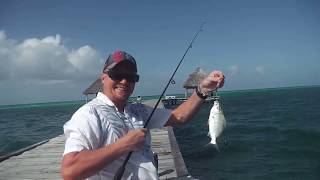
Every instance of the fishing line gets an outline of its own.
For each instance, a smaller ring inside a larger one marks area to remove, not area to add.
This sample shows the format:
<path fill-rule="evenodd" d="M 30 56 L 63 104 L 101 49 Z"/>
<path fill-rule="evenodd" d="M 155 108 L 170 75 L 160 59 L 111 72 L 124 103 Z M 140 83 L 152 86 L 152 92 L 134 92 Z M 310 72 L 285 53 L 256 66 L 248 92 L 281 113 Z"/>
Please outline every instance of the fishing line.
<path fill-rule="evenodd" d="M 201 31 L 203 31 L 203 28 L 205 24 L 205 22 L 203 22 L 198 30 L 189 44 L 189 45 L 182 57 L 173 73 L 165 87 L 157 102 L 147 120 L 145 124 L 144 123 L 144 128 L 146 128 L 152 117 L 155 111 L 163 96 L 171 82 L 172 82 L 173 78 L 181 64 L 185 57 L 188 52 L 192 47 L 193 42 L 195 41 Z M 123 163 L 118 170 L 115 175 L 113 179 L 116 180 L 121 180 L 122 177 L 125 170 L 125 167 L 131 156 L 133 152 L 134 151 L 130 151 Z"/>

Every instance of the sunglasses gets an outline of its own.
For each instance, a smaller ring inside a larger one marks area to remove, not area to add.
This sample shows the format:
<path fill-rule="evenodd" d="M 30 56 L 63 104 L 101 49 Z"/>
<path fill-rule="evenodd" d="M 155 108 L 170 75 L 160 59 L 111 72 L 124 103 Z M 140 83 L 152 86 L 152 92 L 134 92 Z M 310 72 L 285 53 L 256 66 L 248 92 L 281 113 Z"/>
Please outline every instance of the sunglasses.
<path fill-rule="evenodd" d="M 125 79 L 129 82 L 134 83 L 139 81 L 139 75 L 137 74 L 133 74 L 121 73 L 117 73 L 113 71 L 106 71 L 106 72 L 111 79 L 115 81 L 120 81 L 124 79 Z"/>

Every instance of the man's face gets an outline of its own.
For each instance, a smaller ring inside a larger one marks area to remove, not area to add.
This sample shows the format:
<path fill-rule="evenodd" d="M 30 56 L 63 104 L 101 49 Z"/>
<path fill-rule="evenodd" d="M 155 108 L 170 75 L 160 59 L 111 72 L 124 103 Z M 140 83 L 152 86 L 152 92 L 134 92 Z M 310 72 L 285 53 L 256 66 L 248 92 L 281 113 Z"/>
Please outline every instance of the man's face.
<path fill-rule="evenodd" d="M 135 72 L 126 64 L 119 64 L 113 69 L 113 73 L 116 74 L 115 77 L 111 76 L 106 73 L 102 75 L 103 89 L 104 93 L 115 103 L 125 103 L 133 92 L 135 86 L 135 82 L 130 82 L 130 77 L 129 80 L 125 78 L 120 78 L 123 76 L 128 76 L 135 74 Z"/>

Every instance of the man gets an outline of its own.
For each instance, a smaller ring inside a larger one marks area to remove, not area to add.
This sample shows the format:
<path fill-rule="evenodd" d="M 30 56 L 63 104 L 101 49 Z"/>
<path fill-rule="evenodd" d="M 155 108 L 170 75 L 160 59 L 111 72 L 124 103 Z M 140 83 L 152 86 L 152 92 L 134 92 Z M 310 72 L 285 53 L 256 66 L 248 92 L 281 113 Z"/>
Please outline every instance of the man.
<path fill-rule="evenodd" d="M 137 67 L 135 59 L 129 54 L 123 51 L 116 51 L 107 58 L 101 77 L 103 88 L 103 92 L 98 94 L 96 98 L 91 101 L 80 108 L 64 126 L 66 141 L 64 155 L 62 163 L 61 173 L 64 179 L 112 179 L 129 152 L 133 151 L 132 155 L 126 166 L 126 171 L 124 172 L 123 179 L 145 179 L 147 180 L 158 179 L 156 170 L 152 162 L 152 153 L 150 149 L 150 133 L 143 126 L 152 110 L 152 108 L 139 103 L 135 104 L 128 104 L 127 100 L 134 90 L 135 84 L 139 79 L 137 72 Z M 214 71 L 207 76 L 199 85 L 197 89 L 188 100 L 174 110 L 162 109 L 157 109 L 149 123 L 147 129 L 162 127 L 166 125 L 172 126 L 183 124 L 189 120 L 197 111 L 209 92 L 223 86 L 224 80 L 223 74 L 219 71 Z"/>

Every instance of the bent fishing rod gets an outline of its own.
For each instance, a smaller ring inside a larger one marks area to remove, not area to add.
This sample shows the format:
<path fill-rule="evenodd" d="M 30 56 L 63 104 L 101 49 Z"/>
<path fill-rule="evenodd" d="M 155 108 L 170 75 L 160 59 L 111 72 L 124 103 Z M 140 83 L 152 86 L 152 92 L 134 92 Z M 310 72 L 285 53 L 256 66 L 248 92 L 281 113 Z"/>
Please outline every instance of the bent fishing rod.
<path fill-rule="evenodd" d="M 192 47 L 193 42 L 195 41 L 201 31 L 203 31 L 203 27 L 205 24 L 205 22 L 203 22 L 191 41 L 183 56 L 182 57 L 173 73 L 165 87 L 157 102 L 147 120 L 143 128 L 146 128 L 154 113 L 157 107 L 166 91 L 171 82 L 172 82 L 173 78 L 188 52 Z M 131 156 L 133 152 L 134 151 L 130 151 L 123 163 L 121 167 L 119 168 L 114 177 L 113 180 L 121 180 L 122 177 L 125 170 L 125 167 Z"/>

